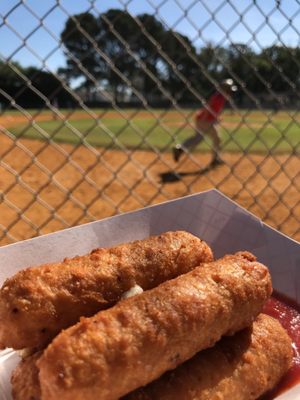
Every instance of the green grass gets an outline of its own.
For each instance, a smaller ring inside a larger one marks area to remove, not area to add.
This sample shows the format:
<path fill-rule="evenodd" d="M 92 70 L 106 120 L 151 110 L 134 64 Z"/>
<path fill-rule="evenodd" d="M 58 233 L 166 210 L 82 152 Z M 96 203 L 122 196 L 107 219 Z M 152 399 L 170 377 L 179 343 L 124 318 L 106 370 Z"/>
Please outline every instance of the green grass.
<path fill-rule="evenodd" d="M 240 150 L 254 152 L 264 152 L 269 151 L 277 153 L 281 153 L 290 152 L 300 144 L 300 127 L 297 123 L 279 122 L 275 121 L 270 124 L 258 126 L 253 128 L 246 126 L 242 126 L 233 130 L 223 129 L 222 135 L 223 149 L 229 151 L 235 151 Z"/>
<path fill-rule="evenodd" d="M 35 124 L 21 124 L 8 128 L 16 137 L 23 137 L 44 140 L 43 134 L 51 136 L 53 140 L 57 142 L 70 143 L 74 145 L 81 143 L 83 138 L 91 145 L 117 148 L 121 144 L 127 147 L 149 149 L 153 146 L 162 150 L 171 148 L 174 144 L 183 140 L 193 134 L 193 119 L 191 110 L 184 111 L 190 124 L 183 117 L 174 111 L 155 110 L 155 114 L 161 116 L 162 125 L 158 124 L 156 118 L 149 114 L 132 116 L 135 110 L 123 110 L 124 114 L 130 115 L 130 121 L 117 115 L 105 116 L 105 113 L 98 121 L 87 119 L 70 120 L 69 125 L 57 120 L 36 122 Z M 289 152 L 300 143 L 300 121 L 293 121 L 287 113 L 279 113 L 268 117 L 264 114 L 259 112 L 236 114 L 231 115 L 228 111 L 222 118 L 221 132 L 223 149 L 232 152 L 244 150 L 250 152 L 264 152 L 269 151 L 278 152 Z M 206 140 L 197 149 L 204 151 L 210 147 L 210 141 Z M 93 110 L 99 113 L 101 110 Z"/>

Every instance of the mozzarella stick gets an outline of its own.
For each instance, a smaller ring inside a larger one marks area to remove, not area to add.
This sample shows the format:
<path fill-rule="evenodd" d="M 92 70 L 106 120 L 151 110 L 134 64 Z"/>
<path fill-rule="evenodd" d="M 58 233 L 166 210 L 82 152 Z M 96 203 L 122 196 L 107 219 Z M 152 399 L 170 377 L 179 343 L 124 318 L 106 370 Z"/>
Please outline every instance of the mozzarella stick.
<path fill-rule="evenodd" d="M 156 381 L 125 396 L 122 400 L 195 400 L 249 400 L 254 400 L 275 386 L 290 367 L 292 360 L 292 343 L 287 333 L 277 320 L 261 313 L 251 327 L 237 333 L 230 337 L 224 337 L 212 348 L 198 353 L 192 358 L 172 371 L 166 373 Z M 14 400 L 40 400 L 41 398 L 36 362 L 41 353 L 31 356 L 19 364 L 13 374 L 12 383 Z"/>
<path fill-rule="evenodd" d="M 184 275 L 164 283 L 153 289 L 122 301 L 108 310 L 103 311 L 90 318 L 84 318 L 76 325 L 60 333 L 48 347 L 38 362 L 42 400 L 53 400 L 59 398 L 65 400 L 115 400 L 135 389 L 148 383 L 195 355 L 198 351 L 212 346 L 224 335 L 229 335 L 250 325 L 259 313 L 272 290 L 270 274 L 265 266 L 255 261 L 255 256 L 245 252 L 223 258 L 214 262 L 205 264 Z"/>
<path fill-rule="evenodd" d="M 40 400 L 41 398 L 40 387 L 38 373 L 38 369 L 36 365 L 36 361 L 40 358 L 42 352 L 37 352 L 20 361 L 20 362 L 17 366 L 13 372 L 11 380 L 12 390 L 12 396 L 14 400 Z"/>
<path fill-rule="evenodd" d="M 110 307 L 118 301 L 124 292 L 137 285 L 146 290 L 154 287 L 165 281 L 192 270 L 202 262 L 212 261 L 213 257 L 210 247 L 203 241 L 189 233 L 181 231 L 177 231 L 151 237 L 147 239 L 119 245 L 111 248 L 100 248 L 87 255 L 64 260 L 60 263 L 47 264 L 37 267 L 33 267 L 19 272 L 5 282 L 0 292 L 0 348 L 11 347 L 17 349 L 37 347 L 41 347 L 48 343 L 57 333 L 77 322 L 81 316 L 91 316 L 100 310 Z"/>
<path fill-rule="evenodd" d="M 266 315 L 260 314 L 252 327 L 239 332 L 233 336 L 224 338 L 212 348 L 200 352 L 190 360 L 179 366 L 176 370 L 165 373 L 162 377 L 143 388 L 138 389 L 122 399 L 125 400 L 221 400 L 252 400 L 257 399 L 275 386 L 291 366 L 293 353 L 291 340 L 287 333 L 278 321 Z"/>

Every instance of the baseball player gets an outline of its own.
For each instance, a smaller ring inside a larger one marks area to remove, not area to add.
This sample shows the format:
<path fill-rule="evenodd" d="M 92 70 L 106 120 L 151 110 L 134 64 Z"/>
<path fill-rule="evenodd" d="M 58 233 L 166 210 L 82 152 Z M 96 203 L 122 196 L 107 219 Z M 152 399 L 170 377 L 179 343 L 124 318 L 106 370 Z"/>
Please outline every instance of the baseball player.
<path fill-rule="evenodd" d="M 218 124 L 218 118 L 224 108 L 226 102 L 234 91 L 238 90 L 232 79 L 225 79 L 219 86 L 220 90 L 213 93 L 209 99 L 205 108 L 201 108 L 196 114 L 195 119 L 195 134 L 186 140 L 181 144 L 176 145 L 173 149 L 173 155 L 174 161 L 178 162 L 183 153 L 193 149 L 204 139 L 204 135 L 208 135 L 212 139 L 213 145 L 213 157 L 210 165 L 215 166 L 221 164 L 223 162 L 219 155 L 220 149 L 220 135 L 217 124 Z"/>

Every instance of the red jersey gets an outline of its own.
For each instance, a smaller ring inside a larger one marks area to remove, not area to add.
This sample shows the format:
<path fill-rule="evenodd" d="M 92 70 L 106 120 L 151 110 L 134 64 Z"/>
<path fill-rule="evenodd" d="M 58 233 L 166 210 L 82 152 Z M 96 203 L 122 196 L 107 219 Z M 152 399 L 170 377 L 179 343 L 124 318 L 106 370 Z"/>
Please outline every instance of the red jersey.
<path fill-rule="evenodd" d="M 199 119 L 205 121 L 212 122 L 216 122 L 218 118 L 218 116 L 222 111 L 225 105 L 226 100 L 224 96 L 220 93 L 216 91 L 210 98 L 207 104 L 207 108 L 203 108 L 199 110 L 196 114 L 196 119 Z"/>

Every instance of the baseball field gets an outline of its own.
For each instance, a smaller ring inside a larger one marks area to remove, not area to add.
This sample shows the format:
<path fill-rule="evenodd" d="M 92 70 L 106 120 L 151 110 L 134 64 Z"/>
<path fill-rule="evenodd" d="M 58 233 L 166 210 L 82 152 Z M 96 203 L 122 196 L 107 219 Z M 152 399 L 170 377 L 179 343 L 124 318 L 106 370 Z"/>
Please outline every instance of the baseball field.
<path fill-rule="evenodd" d="M 185 156 L 180 164 L 174 164 L 170 150 L 174 144 L 193 134 L 193 110 L 156 110 L 150 111 L 129 109 L 116 111 L 98 110 L 62 110 L 56 115 L 49 111 L 29 110 L 27 115 L 16 111 L 6 112 L 0 116 L 0 191 L 2 198 L 0 205 L 0 244 L 4 244 L 108 216 L 211 188 L 217 188 L 268 223 L 297 240 L 300 240 L 299 222 L 300 218 L 299 190 L 300 186 L 299 162 L 300 140 L 300 115 L 292 111 L 281 111 L 275 114 L 270 112 L 246 111 L 239 113 L 227 111 L 221 119 L 222 155 L 225 163 L 213 169 L 207 168 L 210 160 L 210 141 L 205 141 L 189 157 Z"/>

